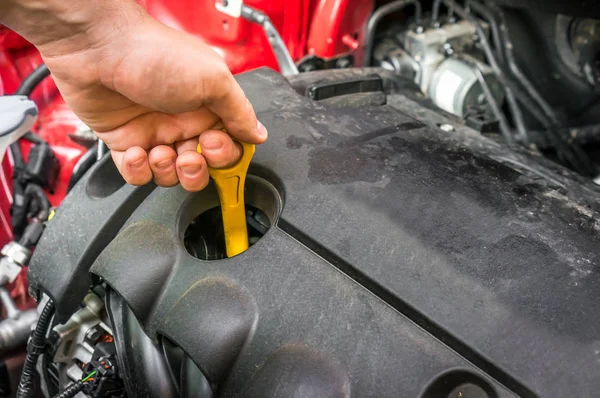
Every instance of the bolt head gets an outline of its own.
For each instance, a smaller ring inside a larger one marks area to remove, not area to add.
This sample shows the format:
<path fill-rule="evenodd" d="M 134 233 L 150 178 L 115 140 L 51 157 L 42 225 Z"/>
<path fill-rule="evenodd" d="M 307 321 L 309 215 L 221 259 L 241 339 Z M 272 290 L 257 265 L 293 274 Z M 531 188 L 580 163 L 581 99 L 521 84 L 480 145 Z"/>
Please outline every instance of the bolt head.
<path fill-rule="evenodd" d="M 86 340 L 93 342 L 97 341 L 101 334 L 101 332 L 98 327 L 94 327 L 90 329 L 89 329 L 86 334 Z"/>

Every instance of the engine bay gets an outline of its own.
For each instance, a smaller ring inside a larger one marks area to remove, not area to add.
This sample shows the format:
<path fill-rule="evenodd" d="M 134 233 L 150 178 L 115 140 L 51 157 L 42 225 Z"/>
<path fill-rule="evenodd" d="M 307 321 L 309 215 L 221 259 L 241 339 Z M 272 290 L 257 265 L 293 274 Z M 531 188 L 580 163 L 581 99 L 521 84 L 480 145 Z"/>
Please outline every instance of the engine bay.
<path fill-rule="evenodd" d="M 256 36 L 269 37 L 273 55 L 255 69 L 249 60 L 236 76 L 262 122 L 272 134 L 256 151 L 246 182 L 246 215 L 250 248 L 242 254 L 227 259 L 219 198 L 213 183 L 197 194 L 177 188 L 126 185 L 102 142 L 80 125 L 65 138 L 49 137 L 33 128 L 2 163 L 14 176 L 11 197 L 27 197 L 19 210 L 14 199 L 1 206 L 3 217 L 13 221 L 0 264 L 11 270 L 10 283 L 0 287 L 0 296 L 6 317 L 0 324 L 0 349 L 13 356 L 26 344 L 42 347 L 32 369 L 43 396 L 140 397 L 494 397 L 595 396 L 600 374 L 596 288 L 600 258 L 599 105 L 600 11 L 583 3 L 437 0 L 426 2 L 403 0 L 356 5 L 353 20 L 361 27 L 340 28 L 332 48 L 319 47 L 313 39 L 306 54 L 294 50 L 276 15 L 261 11 L 257 1 L 241 5 Z M 14 397 L 15 380 L 6 361 L 0 368 L 0 392 Z M 229 19 L 231 3 L 211 4 L 210 8 Z M 38 130 L 49 126 L 41 108 Z M 49 74 L 41 68 L 37 84 Z M 327 13 L 327 0 L 319 6 Z"/>

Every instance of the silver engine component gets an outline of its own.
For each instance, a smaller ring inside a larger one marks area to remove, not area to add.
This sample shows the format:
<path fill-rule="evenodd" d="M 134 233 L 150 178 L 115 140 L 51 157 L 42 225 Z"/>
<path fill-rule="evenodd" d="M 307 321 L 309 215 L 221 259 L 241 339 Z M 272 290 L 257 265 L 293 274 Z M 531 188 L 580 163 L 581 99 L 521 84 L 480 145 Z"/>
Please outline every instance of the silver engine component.
<path fill-rule="evenodd" d="M 33 309 L 22 311 L 17 308 L 6 285 L 15 281 L 24 266 L 28 265 L 31 255 L 30 250 L 16 242 L 12 241 L 5 245 L 0 252 L 2 256 L 0 259 L 0 302 L 6 313 L 6 318 L 0 322 L 0 352 L 14 349 L 23 345 L 26 343 L 32 327 L 36 323 L 38 316 L 37 310 Z"/>
<path fill-rule="evenodd" d="M 30 332 L 38 317 L 37 311 L 33 309 L 22 311 L 17 308 L 7 288 L 5 287 L 0 287 L 0 301 L 6 312 L 7 318 L 0 322 L 0 352 L 17 348 L 25 344 Z"/>
<path fill-rule="evenodd" d="M 29 262 L 31 255 L 31 251 L 15 241 L 11 241 L 3 247 L 0 253 L 3 256 L 0 260 L 0 286 L 14 282 L 18 275 L 20 274 L 22 266 L 26 266 Z"/>
<path fill-rule="evenodd" d="M 428 94 L 436 105 L 442 109 L 457 116 L 464 118 L 469 108 L 476 107 L 485 107 L 487 101 L 481 84 L 478 79 L 475 68 L 479 69 L 488 85 L 497 102 L 502 102 L 503 90 L 501 85 L 495 74 L 488 66 L 481 64 L 469 65 L 461 60 L 449 58 L 443 61 L 434 72 L 431 78 Z"/>
<path fill-rule="evenodd" d="M 235 18 L 242 18 L 261 26 L 270 44 L 279 65 L 282 74 L 286 76 L 291 75 L 295 75 L 299 73 L 298 69 L 291 56 L 283 40 L 267 14 L 260 10 L 244 4 L 242 0 L 223 0 L 215 2 L 215 7 L 218 11 Z"/>
<path fill-rule="evenodd" d="M 82 376 L 82 364 L 89 362 L 92 358 L 96 343 L 104 336 L 112 336 L 112 332 L 108 324 L 108 319 L 105 309 L 104 300 L 91 291 L 84 299 L 82 308 L 72 315 L 70 319 L 64 324 L 55 326 L 50 333 L 50 340 L 54 342 L 55 350 L 52 362 L 57 365 L 57 380 L 59 387 L 63 388 L 74 381 L 81 380 Z"/>
<path fill-rule="evenodd" d="M 381 66 L 394 71 L 399 74 L 413 79 L 423 92 L 429 96 L 435 105 L 448 112 L 463 118 L 470 107 L 485 107 L 487 102 L 481 84 L 477 77 L 477 69 L 479 69 L 497 102 L 502 102 L 504 94 L 502 86 L 490 67 L 479 60 L 476 44 L 476 26 L 467 20 L 421 31 L 407 30 L 398 37 L 403 46 L 390 49 L 390 43 L 382 44 L 382 48 L 376 50 L 376 58 L 380 59 Z M 457 54 L 468 57 L 472 62 L 468 62 L 452 57 Z M 482 23 L 485 31 L 486 26 Z"/>

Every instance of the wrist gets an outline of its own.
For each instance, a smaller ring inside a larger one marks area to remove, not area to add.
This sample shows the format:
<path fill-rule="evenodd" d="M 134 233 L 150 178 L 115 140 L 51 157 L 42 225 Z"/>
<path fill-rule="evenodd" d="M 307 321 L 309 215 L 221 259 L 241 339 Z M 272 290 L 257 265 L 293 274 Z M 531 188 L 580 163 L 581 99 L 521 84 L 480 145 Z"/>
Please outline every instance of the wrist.
<path fill-rule="evenodd" d="M 0 3 L 0 22 L 16 32 L 35 45 L 44 57 L 55 57 L 103 47 L 110 43 L 117 37 L 121 37 L 135 25 L 141 23 L 149 17 L 145 11 L 132 0 L 40 0 L 36 1 L 16 0 L 5 0 Z"/>

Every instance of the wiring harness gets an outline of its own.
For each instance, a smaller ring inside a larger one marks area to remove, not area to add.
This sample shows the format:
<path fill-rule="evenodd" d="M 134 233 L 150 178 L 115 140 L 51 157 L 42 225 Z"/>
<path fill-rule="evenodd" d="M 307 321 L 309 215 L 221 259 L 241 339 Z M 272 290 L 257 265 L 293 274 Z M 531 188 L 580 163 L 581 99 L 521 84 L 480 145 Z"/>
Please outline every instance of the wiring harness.
<path fill-rule="evenodd" d="M 477 33 L 477 38 L 488 62 L 505 89 L 509 111 L 512 121 L 512 125 L 493 98 L 480 72 L 477 76 L 492 111 L 499 122 L 501 132 L 507 144 L 512 145 L 518 143 L 527 147 L 542 141 L 545 148 L 553 150 L 561 163 L 587 177 L 597 177 L 598 169 L 587 153 L 582 149 L 581 145 L 565 133 L 569 128 L 564 126 L 557 114 L 534 86 L 517 64 L 513 51 L 513 45 L 505 21 L 504 13 L 498 5 L 494 4 L 487 5 L 476 0 L 466 1 L 464 7 L 451 0 L 434 0 L 432 14 L 432 26 L 439 26 L 440 7 L 442 3 L 448 8 L 449 15 L 455 14 L 475 25 Z M 529 132 L 524 121 L 521 106 L 525 107 L 544 128 L 543 132 Z M 489 24 L 493 46 L 487 38 L 479 19 L 483 19 Z M 583 131 L 596 131 L 592 125 L 591 128 L 581 127 Z"/>

